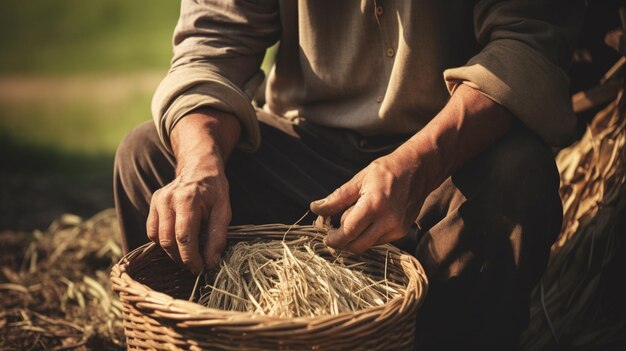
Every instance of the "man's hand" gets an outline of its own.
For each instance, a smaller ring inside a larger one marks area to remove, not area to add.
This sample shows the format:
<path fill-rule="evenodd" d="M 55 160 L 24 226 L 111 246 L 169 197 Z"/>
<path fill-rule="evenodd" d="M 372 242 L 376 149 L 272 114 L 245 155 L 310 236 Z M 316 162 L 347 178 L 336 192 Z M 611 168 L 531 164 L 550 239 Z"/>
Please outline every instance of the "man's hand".
<path fill-rule="evenodd" d="M 239 122 L 231 115 L 214 110 L 205 109 L 194 112 L 179 121 L 172 131 L 170 140 L 177 160 L 176 178 L 170 183 L 153 194 L 147 224 L 148 237 L 163 248 L 173 260 L 183 264 L 195 273 L 199 273 L 204 266 L 215 267 L 218 263 L 226 242 L 227 229 L 231 218 L 228 184 L 224 170 L 225 161 L 237 142 L 240 132 Z M 199 244 L 202 236 L 206 237 L 206 243 L 202 252 Z"/>
<path fill-rule="evenodd" d="M 341 218 L 341 225 L 338 229 L 330 231 L 326 239 L 327 245 L 336 248 L 347 249 L 356 253 L 361 253 L 373 246 L 382 244 L 402 238 L 417 216 L 423 201 L 430 190 L 427 169 L 424 164 L 404 153 L 400 150 L 374 161 L 345 184 L 324 199 L 311 203 L 311 210 L 321 216 L 333 216 L 345 210 Z"/>
<path fill-rule="evenodd" d="M 312 202 L 311 211 L 322 216 L 332 216 L 343 212 L 340 227 L 329 232 L 326 241 L 329 246 L 361 253 L 373 246 L 397 240 L 405 236 L 412 223 L 416 220 L 425 198 L 447 178 L 464 164 L 500 138 L 509 130 L 512 120 L 510 112 L 477 91 L 465 85 L 460 85 L 444 109 L 424 128 L 393 152 L 374 161 L 345 184 L 324 199 Z"/>

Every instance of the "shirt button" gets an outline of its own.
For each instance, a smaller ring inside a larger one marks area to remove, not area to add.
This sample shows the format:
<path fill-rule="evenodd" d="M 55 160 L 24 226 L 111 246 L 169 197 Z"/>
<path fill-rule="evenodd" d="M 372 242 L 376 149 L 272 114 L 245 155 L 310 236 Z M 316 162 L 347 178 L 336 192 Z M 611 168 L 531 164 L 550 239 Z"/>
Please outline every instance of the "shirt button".
<path fill-rule="evenodd" d="M 376 9 L 376 14 L 377 16 L 381 16 L 383 13 L 383 7 L 381 6 L 377 6 Z"/>
<path fill-rule="evenodd" d="M 378 103 L 381 103 L 383 100 L 383 96 L 379 96 L 376 98 L 376 102 Z"/>
<path fill-rule="evenodd" d="M 393 57 L 395 53 L 394 49 L 392 48 L 388 48 L 386 52 L 387 56 L 389 57 Z"/>

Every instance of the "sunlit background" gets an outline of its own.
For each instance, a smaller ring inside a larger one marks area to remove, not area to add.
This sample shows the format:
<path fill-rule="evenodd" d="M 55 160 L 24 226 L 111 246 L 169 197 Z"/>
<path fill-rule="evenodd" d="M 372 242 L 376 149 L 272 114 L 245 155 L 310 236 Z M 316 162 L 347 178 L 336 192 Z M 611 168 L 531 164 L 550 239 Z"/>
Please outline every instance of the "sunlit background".
<path fill-rule="evenodd" d="M 167 70 L 171 54 L 171 37 L 179 12 L 179 2 L 171 0 L 29 0 L 0 2 L 0 229 L 25 230 L 44 227 L 61 213 L 70 212 L 88 216 L 103 208 L 112 206 L 111 179 L 112 161 L 116 146 L 127 131 L 139 123 L 150 118 L 149 103 L 154 89 Z"/>

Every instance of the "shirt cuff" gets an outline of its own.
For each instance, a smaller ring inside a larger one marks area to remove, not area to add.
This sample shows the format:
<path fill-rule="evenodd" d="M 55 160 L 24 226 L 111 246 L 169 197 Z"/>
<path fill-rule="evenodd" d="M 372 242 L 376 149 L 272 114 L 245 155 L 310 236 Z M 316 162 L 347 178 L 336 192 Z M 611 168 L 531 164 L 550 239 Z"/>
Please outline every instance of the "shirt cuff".
<path fill-rule="evenodd" d="M 263 77 L 262 73 L 256 75 L 248 82 L 243 91 L 220 75 L 212 72 L 203 67 L 188 67 L 179 71 L 171 71 L 160 84 L 152 100 L 152 113 L 160 139 L 171 152 L 170 134 L 177 122 L 192 111 L 201 107 L 210 107 L 235 115 L 242 125 L 242 133 L 237 147 L 248 152 L 255 151 L 260 143 L 260 132 L 255 110 L 251 103 L 251 96 L 262 81 Z"/>
<path fill-rule="evenodd" d="M 518 40 L 501 39 L 490 43 L 464 66 L 445 70 L 444 77 L 448 89 L 451 95 L 460 83 L 466 84 L 481 92 L 510 111 L 528 127 L 536 133 L 547 143 L 554 146 L 565 145 L 572 142 L 576 129 L 576 118 L 573 112 L 569 90 L 569 80 L 564 71 L 538 52 Z"/>

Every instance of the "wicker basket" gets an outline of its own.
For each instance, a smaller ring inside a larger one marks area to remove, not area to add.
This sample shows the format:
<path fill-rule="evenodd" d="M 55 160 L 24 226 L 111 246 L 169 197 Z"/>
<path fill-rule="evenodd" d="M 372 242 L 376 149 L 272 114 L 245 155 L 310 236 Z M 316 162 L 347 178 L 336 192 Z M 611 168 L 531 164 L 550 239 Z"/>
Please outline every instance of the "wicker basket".
<path fill-rule="evenodd" d="M 196 278 L 173 262 L 158 246 L 151 243 L 143 246 L 127 254 L 112 270 L 111 277 L 113 288 L 118 294 L 123 305 L 123 317 L 128 349 L 135 350 L 339 350 L 403 350 L 412 348 L 415 330 L 415 319 L 418 308 L 426 293 L 427 279 L 422 267 L 415 258 L 390 245 L 379 246 L 360 256 L 351 255 L 345 256 L 346 263 L 353 261 L 367 262 L 368 272 L 382 279 L 387 256 L 387 278 L 407 286 L 403 294 L 392 299 L 383 305 L 337 315 L 288 319 L 264 316 L 247 312 L 237 312 L 212 309 L 188 301 Z M 240 241 L 267 240 L 281 240 L 288 227 L 283 225 L 233 226 L 229 231 L 229 244 Z M 287 235 L 322 237 L 320 229 L 310 226 L 294 226 Z"/>

